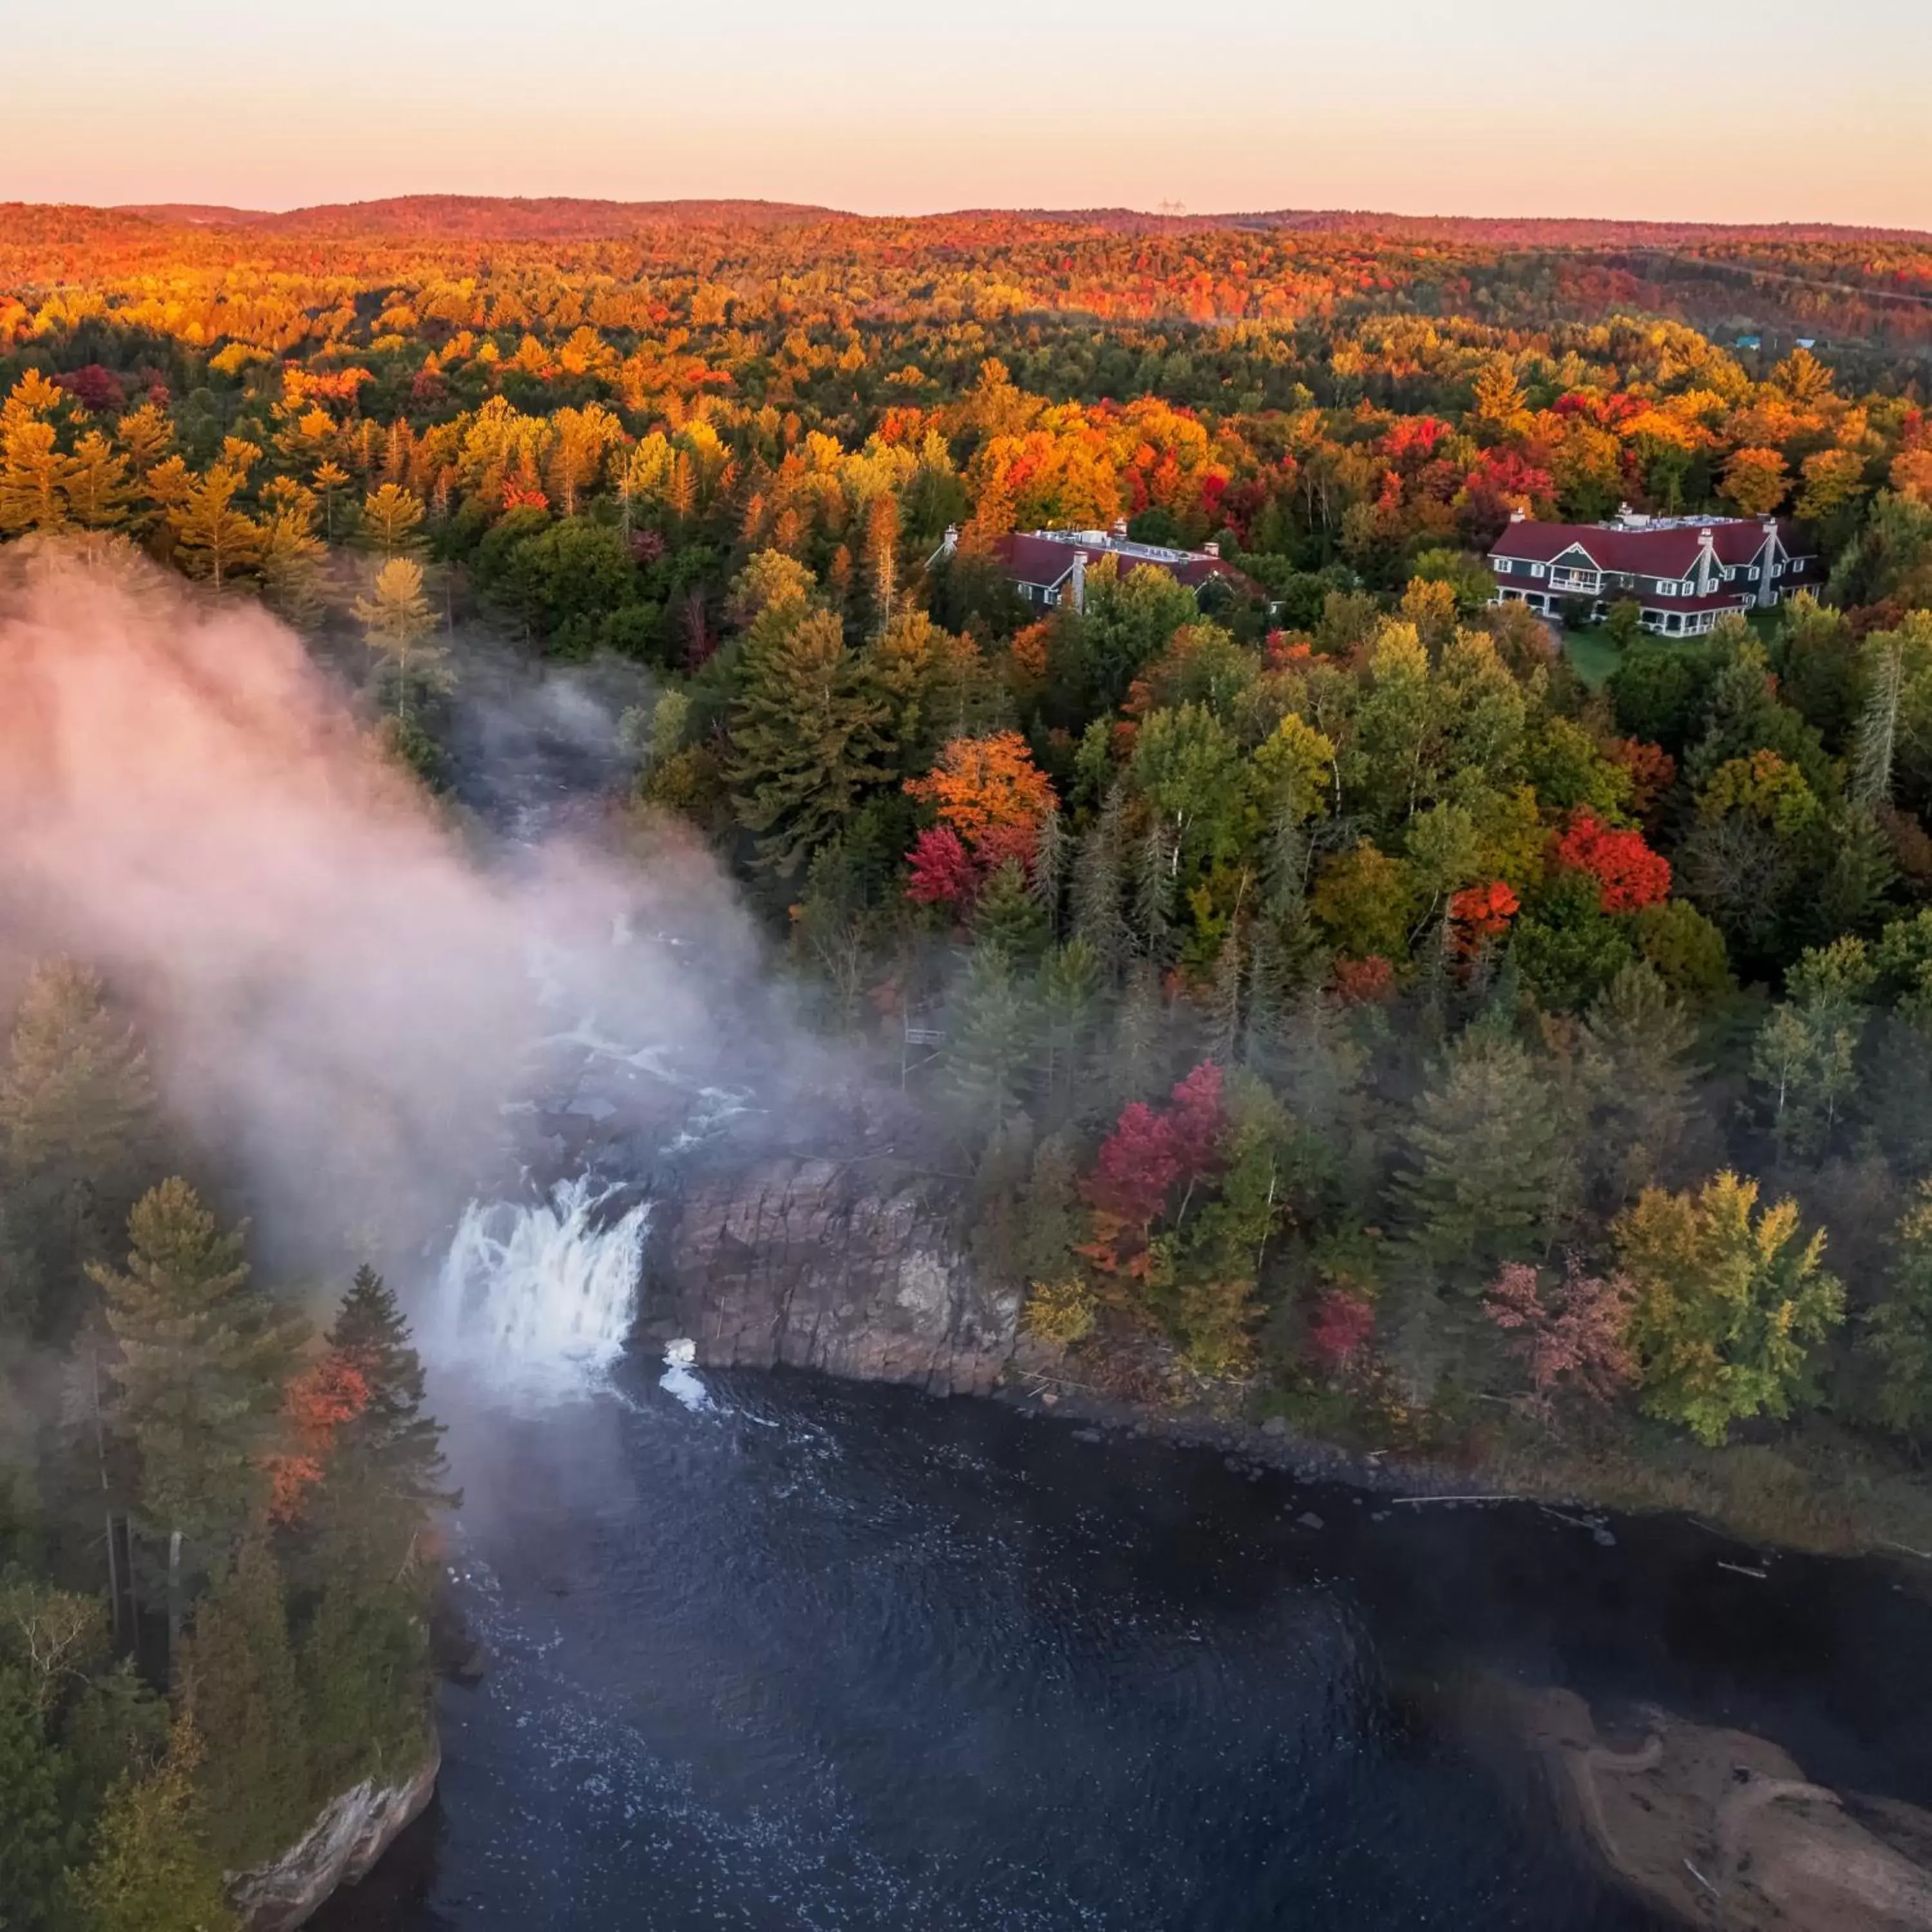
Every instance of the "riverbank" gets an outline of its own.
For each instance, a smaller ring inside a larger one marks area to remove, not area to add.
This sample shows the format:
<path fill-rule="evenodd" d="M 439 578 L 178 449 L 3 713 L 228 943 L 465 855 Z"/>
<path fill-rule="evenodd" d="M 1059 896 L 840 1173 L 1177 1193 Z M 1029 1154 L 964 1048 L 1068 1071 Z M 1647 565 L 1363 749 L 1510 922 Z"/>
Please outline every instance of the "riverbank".
<path fill-rule="evenodd" d="M 1532 1501 L 1586 1510 L 1682 1515 L 1740 1540 L 1829 1556 L 1888 1554 L 1912 1564 L 1932 1589 L 1932 1486 L 1904 1462 L 1844 1431 L 1820 1421 L 1713 1450 L 1658 1428 L 1598 1430 L 1590 1438 L 1568 1438 L 1505 1411 L 1496 1422 L 1435 1443 L 1401 1439 L 1375 1426 L 1380 1412 L 1369 1405 L 1333 1397 L 1319 1404 L 1330 1426 L 1310 1427 L 1310 1402 L 1282 1391 L 1200 1383 L 1168 1400 L 1122 1398 L 1081 1378 L 1077 1366 L 1036 1360 L 1010 1366 L 994 1395 L 1018 1408 L 1214 1448 L 1309 1480 L 1335 1480 L 1390 1495 Z"/>
<path fill-rule="evenodd" d="M 1203 1442 L 1294 1473 L 1400 1493 L 1505 1496 L 1588 1509 L 1682 1514 L 1748 1541 L 1835 1556 L 1880 1551 L 1923 1562 L 1932 1582 L 1932 1487 L 1900 1453 L 1816 1416 L 1780 1428 L 1760 1424 L 1720 1450 L 1704 1448 L 1681 1432 L 1622 1412 L 1550 1424 L 1499 1400 L 1475 1396 L 1420 1412 L 1398 1400 L 1385 1382 L 1214 1382 L 1189 1373 L 1171 1351 L 1143 1334 L 1094 1339 L 1066 1352 L 1041 1345 L 1024 1330 L 1019 1294 L 993 1282 L 959 1232 L 957 1194 L 894 1145 L 904 1124 L 886 1108 L 869 1119 L 856 1110 L 840 1159 L 789 1147 L 783 1123 L 765 1124 L 766 1144 L 719 1149 L 654 1205 L 633 1340 L 643 1350 L 688 1338 L 700 1366 L 796 1367 L 857 1380 L 904 1383 L 938 1394 L 990 1394 L 1011 1403 Z"/>

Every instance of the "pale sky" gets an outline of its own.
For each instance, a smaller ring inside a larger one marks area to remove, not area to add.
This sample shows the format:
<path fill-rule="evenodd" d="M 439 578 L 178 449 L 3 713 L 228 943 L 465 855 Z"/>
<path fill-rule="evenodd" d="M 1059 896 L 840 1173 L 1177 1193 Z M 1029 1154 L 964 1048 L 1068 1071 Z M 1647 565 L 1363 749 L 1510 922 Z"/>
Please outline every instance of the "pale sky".
<path fill-rule="evenodd" d="M 1191 212 L 1343 207 L 1408 212 L 1869 223 L 1932 229 L 1932 142 L 1927 137 L 1932 4 L 1906 0 L 1625 0 L 1587 11 L 1547 0 L 1222 0 L 1213 8 L 1017 0 L 922 8 L 872 0 L 331 0 L 323 7 L 244 6 L 238 0 L 0 0 L 0 200 L 193 201 L 273 208 L 423 191 L 615 196 L 744 196 L 824 203 L 871 214 L 972 206 L 1182 206 Z"/>

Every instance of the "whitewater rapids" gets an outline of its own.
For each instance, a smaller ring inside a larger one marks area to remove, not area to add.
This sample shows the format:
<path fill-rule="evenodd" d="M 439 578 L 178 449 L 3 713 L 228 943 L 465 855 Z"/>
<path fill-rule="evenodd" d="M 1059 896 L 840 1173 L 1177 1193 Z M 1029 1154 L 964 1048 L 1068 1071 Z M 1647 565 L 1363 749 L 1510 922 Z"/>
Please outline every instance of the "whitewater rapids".
<path fill-rule="evenodd" d="M 638 1202 L 619 1215 L 610 1211 L 614 1197 L 622 1191 L 583 1177 L 558 1184 L 545 1198 L 533 1202 L 471 1202 L 459 1221 L 440 1271 L 438 1323 L 444 1356 L 494 1383 L 596 1386 L 622 1353 L 634 1316 L 650 1212 L 649 1202 Z"/>

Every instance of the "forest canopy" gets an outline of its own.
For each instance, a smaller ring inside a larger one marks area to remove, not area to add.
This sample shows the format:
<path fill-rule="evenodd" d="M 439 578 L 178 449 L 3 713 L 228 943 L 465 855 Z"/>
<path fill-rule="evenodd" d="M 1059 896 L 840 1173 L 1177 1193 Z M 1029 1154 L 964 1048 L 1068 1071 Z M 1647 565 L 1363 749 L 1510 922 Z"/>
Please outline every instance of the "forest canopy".
<path fill-rule="evenodd" d="M 900 222 L 721 205 L 631 214 L 260 220 L 19 208 L 0 220 L 0 537 L 110 573 L 137 550 L 215 599 L 260 598 L 343 684 L 380 754 L 447 814 L 469 650 L 484 635 L 544 663 L 618 662 L 637 675 L 620 817 L 681 821 L 736 875 L 814 1021 L 934 1124 L 982 1264 L 1014 1289 L 1041 1371 L 1144 1400 L 1196 1399 L 1408 1452 L 1616 1471 L 1626 1493 L 1681 1502 L 1748 1481 L 1810 1540 L 1856 1535 L 1817 1469 L 1876 1509 L 1932 1434 L 1932 428 L 1924 409 L 1932 243 L 1822 230 L 1586 233 L 982 214 Z M 427 1524 L 445 1481 L 400 1312 L 374 1274 L 340 1283 L 326 1323 L 301 1320 L 160 1117 L 143 1043 L 90 962 L 20 962 L 0 1090 L 0 1366 L 56 1360 L 94 1393 L 85 1430 L 40 1418 L 8 1448 L 0 1616 L 0 1790 L 22 1794 L 0 1870 L 27 1925 L 218 1923 L 220 1875 L 270 1854 L 347 1781 L 421 1751 Z M 1486 553 L 1513 515 L 1589 523 L 1618 512 L 1786 518 L 1826 566 L 1824 590 L 1668 639 L 1645 634 L 1630 604 L 1554 624 L 1495 598 Z M 1091 568 L 1081 606 L 1024 604 L 998 564 L 1010 532 L 1115 524 L 1146 543 L 1217 548 L 1235 573 L 1198 596 L 1156 566 Z"/>

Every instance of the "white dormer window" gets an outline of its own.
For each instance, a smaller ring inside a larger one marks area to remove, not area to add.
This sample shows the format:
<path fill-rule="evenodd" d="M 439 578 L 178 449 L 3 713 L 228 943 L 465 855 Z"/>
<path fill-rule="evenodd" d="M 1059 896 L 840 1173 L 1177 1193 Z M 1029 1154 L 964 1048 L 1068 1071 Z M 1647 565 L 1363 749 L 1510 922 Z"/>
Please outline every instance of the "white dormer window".
<path fill-rule="evenodd" d="M 1494 566 L 1499 572 L 1506 573 L 1510 572 L 1514 568 L 1513 560 L 1507 558 L 1494 559 Z"/>
<path fill-rule="evenodd" d="M 1545 567 L 1544 564 L 1534 562 L 1530 565 L 1530 573 L 1533 578 L 1541 578 L 1545 574 Z"/>

